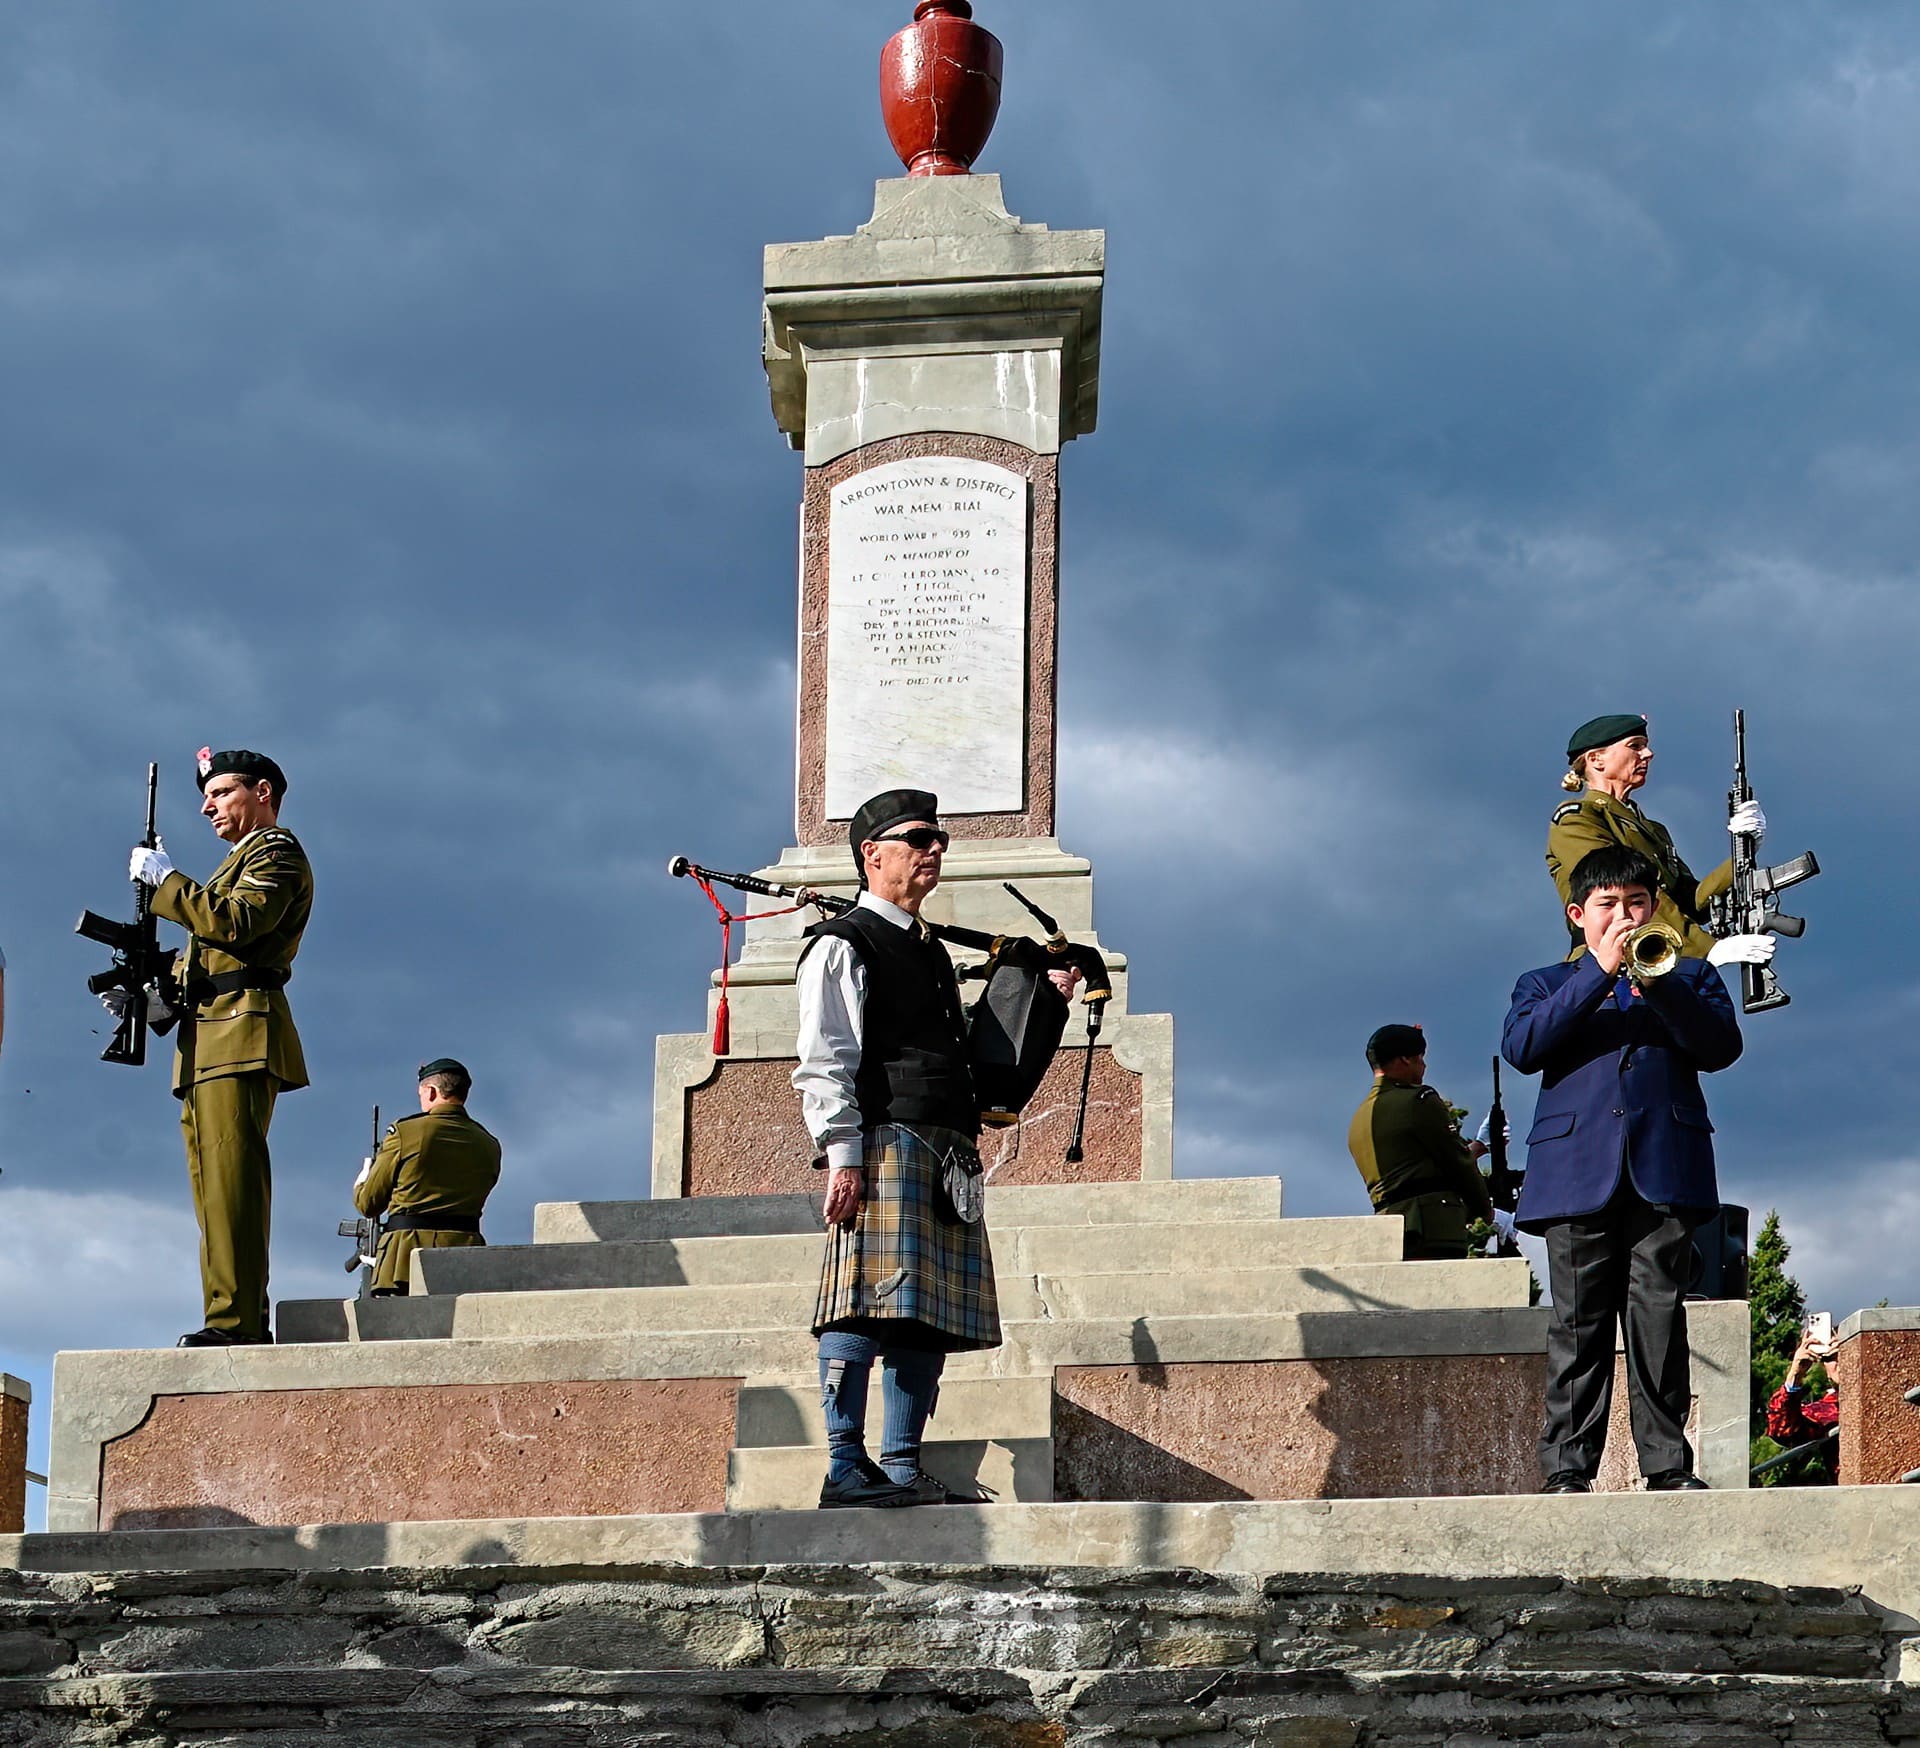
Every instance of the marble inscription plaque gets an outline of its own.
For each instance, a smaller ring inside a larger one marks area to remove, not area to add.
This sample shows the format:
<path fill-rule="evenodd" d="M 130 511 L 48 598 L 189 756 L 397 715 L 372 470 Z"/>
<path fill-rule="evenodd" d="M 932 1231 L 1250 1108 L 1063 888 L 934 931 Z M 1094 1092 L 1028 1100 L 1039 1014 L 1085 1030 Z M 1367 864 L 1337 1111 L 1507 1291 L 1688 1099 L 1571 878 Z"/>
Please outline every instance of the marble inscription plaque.
<path fill-rule="evenodd" d="M 1023 476 L 988 463 L 953 457 L 886 463 L 850 477 L 831 494 L 829 549 L 825 804 L 828 818 L 848 818 L 872 794 L 901 785 L 932 789 L 947 813 L 1018 812 L 1024 803 L 1028 483 Z"/>

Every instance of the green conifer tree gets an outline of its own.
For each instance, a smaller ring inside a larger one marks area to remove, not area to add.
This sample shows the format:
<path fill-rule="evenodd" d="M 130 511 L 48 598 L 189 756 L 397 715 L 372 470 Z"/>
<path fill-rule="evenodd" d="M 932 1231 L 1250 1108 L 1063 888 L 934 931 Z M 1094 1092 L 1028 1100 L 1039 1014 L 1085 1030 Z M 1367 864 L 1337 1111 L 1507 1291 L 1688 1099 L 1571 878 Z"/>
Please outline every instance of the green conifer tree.
<path fill-rule="evenodd" d="M 1805 1296 L 1800 1283 L 1785 1270 L 1791 1248 L 1782 1234 L 1777 1210 L 1769 1210 L 1749 1254 L 1749 1298 L 1752 1338 L 1751 1371 L 1752 1432 L 1757 1436 L 1764 1433 L 1766 1404 L 1782 1382 L 1800 1338 L 1805 1318 Z"/>

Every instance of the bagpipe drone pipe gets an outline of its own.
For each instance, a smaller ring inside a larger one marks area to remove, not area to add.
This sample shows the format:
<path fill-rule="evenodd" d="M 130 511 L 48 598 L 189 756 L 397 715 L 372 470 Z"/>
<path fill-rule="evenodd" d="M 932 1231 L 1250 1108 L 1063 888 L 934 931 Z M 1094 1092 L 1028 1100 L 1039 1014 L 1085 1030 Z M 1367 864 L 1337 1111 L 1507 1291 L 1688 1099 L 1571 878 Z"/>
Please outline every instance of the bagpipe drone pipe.
<path fill-rule="evenodd" d="M 943 923 L 925 924 L 935 940 L 986 955 L 985 962 L 956 969 L 962 980 L 984 980 L 985 987 L 967 1022 L 969 1063 L 984 1126 L 1007 1126 L 1017 1121 L 1050 1067 L 1063 1038 L 1071 1005 L 1051 981 L 1051 972 L 1072 968 L 1082 975 L 1087 1016 L 1086 1046 L 1073 1134 L 1065 1156 L 1069 1163 L 1081 1162 L 1094 1047 L 1100 1033 L 1105 1005 L 1112 995 L 1111 975 L 1096 948 L 1068 940 L 1053 918 L 1010 883 L 1002 885 L 1043 927 L 1046 938 L 993 934 Z M 810 906 L 831 917 L 853 909 L 854 899 L 701 867 L 682 856 L 669 862 L 669 875 L 694 878 L 720 914 L 723 926 L 722 992 L 716 1026 L 715 1053 L 725 1053 L 727 1036 L 725 974 L 732 922 L 750 919 L 730 914 L 712 889 L 716 883 L 749 893 L 794 900 L 790 910 Z"/>

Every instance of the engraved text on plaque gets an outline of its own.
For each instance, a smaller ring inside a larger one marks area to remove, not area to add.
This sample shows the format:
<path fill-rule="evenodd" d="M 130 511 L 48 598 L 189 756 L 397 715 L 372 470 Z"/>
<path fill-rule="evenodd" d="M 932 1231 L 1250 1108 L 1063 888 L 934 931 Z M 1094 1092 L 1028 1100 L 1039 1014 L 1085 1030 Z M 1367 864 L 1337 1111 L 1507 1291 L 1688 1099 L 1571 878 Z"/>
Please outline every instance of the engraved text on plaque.
<path fill-rule="evenodd" d="M 953 457 L 887 462 L 846 479 L 832 492 L 829 541 L 825 810 L 828 818 L 848 819 L 870 795 L 899 785 L 932 789 L 948 813 L 1018 812 L 1023 805 L 1027 644 L 1028 480 L 993 464 Z"/>

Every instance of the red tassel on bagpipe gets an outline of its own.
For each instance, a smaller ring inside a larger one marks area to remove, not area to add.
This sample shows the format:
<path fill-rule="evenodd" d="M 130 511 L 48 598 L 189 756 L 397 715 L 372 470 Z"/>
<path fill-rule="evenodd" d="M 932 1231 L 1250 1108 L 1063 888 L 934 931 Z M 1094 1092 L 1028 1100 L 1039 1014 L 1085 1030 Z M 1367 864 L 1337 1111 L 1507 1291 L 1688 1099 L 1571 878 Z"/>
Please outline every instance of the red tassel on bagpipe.
<path fill-rule="evenodd" d="M 720 995 L 716 1006 L 711 1050 L 716 1057 L 730 1055 L 731 1036 L 728 990 L 731 955 L 731 928 L 736 921 L 762 920 L 788 914 L 801 908 L 798 904 L 779 910 L 739 915 L 729 912 L 714 891 L 710 880 L 696 873 L 697 883 L 712 903 L 719 916 L 722 930 L 722 947 L 720 963 Z"/>

